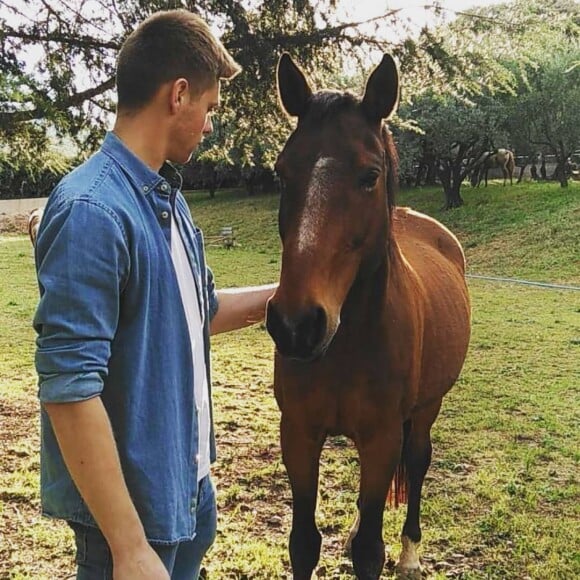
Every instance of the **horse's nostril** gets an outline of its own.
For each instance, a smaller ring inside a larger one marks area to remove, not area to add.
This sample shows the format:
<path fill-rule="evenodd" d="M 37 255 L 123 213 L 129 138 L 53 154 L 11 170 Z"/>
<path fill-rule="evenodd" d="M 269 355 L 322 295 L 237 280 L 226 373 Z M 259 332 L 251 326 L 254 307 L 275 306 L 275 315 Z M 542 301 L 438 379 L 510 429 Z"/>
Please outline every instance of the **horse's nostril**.
<path fill-rule="evenodd" d="M 267 309 L 266 327 L 276 344 L 278 351 L 283 355 L 298 358 L 309 359 L 317 354 L 326 334 L 327 324 L 327 318 L 325 310 L 321 306 L 308 307 L 292 317 L 287 317 L 282 314 L 278 306 L 270 302 Z"/>
<path fill-rule="evenodd" d="M 298 326 L 298 339 L 302 341 L 302 346 L 306 351 L 313 352 L 319 345 L 322 341 L 326 332 L 326 313 L 322 307 L 317 306 L 310 309 L 303 317 Z"/>
<path fill-rule="evenodd" d="M 267 330 L 276 344 L 279 350 L 283 350 L 289 346 L 292 341 L 292 333 L 277 306 L 271 301 L 268 304 L 266 314 L 266 326 Z"/>

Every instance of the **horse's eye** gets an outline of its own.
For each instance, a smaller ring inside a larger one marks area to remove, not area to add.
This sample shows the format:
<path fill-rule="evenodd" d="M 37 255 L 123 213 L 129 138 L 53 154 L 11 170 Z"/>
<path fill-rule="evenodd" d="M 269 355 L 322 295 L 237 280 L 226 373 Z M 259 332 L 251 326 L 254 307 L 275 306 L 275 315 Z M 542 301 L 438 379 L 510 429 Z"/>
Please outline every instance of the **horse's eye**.
<path fill-rule="evenodd" d="M 365 173 L 360 180 L 360 185 L 363 189 L 371 191 L 376 186 L 380 173 L 378 170 L 374 169 Z"/>

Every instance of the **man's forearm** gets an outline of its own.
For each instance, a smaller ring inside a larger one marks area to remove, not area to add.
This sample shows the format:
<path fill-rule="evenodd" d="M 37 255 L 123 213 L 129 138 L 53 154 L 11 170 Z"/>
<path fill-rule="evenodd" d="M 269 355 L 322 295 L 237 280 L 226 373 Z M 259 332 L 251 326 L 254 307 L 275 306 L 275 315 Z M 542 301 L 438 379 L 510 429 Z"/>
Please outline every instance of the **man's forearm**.
<path fill-rule="evenodd" d="M 74 403 L 53 403 L 44 405 L 49 417 L 67 467 L 75 483 L 107 541 L 114 557 L 141 548 L 147 543 L 143 527 L 128 491 L 122 472 L 117 449 L 108 417 L 99 396 L 86 401 Z"/>
<path fill-rule="evenodd" d="M 264 319 L 267 300 L 274 294 L 277 284 L 251 287 L 227 289 L 218 291 L 219 308 L 209 327 L 212 335 L 245 327 L 260 322 Z"/>

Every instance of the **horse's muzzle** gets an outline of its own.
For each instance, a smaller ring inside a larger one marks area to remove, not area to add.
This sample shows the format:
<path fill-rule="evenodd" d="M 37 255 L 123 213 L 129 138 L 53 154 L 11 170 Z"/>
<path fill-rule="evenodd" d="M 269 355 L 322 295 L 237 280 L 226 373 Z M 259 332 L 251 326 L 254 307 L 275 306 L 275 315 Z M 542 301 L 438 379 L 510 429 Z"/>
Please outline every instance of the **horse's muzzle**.
<path fill-rule="evenodd" d="M 291 316 L 285 315 L 279 305 L 270 300 L 267 307 L 266 326 L 276 345 L 278 352 L 283 356 L 307 361 L 315 359 L 323 352 L 327 330 L 327 316 L 325 310 L 320 306 L 310 306 L 299 311 Z"/>

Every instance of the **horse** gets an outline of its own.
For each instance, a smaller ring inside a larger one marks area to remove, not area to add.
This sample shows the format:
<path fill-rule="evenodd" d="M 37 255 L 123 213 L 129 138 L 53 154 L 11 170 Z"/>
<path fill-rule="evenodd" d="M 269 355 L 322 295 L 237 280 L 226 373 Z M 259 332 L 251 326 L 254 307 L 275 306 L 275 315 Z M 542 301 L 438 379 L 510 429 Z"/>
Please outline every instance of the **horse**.
<path fill-rule="evenodd" d="M 34 208 L 30 213 L 28 217 L 28 222 L 27 227 L 29 236 L 33 247 L 36 245 L 36 240 L 38 231 L 43 214 L 43 208 Z"/>
<path fill-rule="evenodd" d="M 448 229 L 430 217 L 396 205 L 394 197 L 397 184 L 397 155 L 392 135 L 384 123 L 398 103 L 399 75 L 393 58 L 386 54 L 369 77 L 362 99 L 351 94 L 326 90 L 314 93 L 301 68 L 285 52 L 277 64 L 277 86 L 282 108 L 298 122 L 274 164 L 282 184 L 278 222 L 283 251 L 279 286 L 267 305 L 266 327 L 275 344 L 274 393 L 281 413 L 280 428 L 281 451 L 292 493 L 292 524 L 288 546 L 294 579 L 310 579 L 320 557 L 321 537 L 315 521 L 320 455 L 326 437 L 341 434 L 353 440 L 360 458 L 360 481 L 358 501 L 358 525 L 353 530 L 350 550 L 355 574 L 362 580 L 378 579 L 386 561 L 382 534 L 383 516 L 388 494 L 395 503 L 409 501 L 402 537 L 403 548 L 398 565 L 401 572 L 414 573 L 421 568 L 417 550 L 422 535 L 419 522 L 421 487 L 432 457 L 430 430 L 440 410 L 443 396 L 458 379 L 466 354 L 470 335 L 470 303 L 465 278 L 465 258 L 458 240 Z"/>
<path fill-rule="evenodd" d="M 510 185 L 513 185 L 513 174 L 515 167 L 515 160 L 514 153 L 507 149 L 500 148 L 495 151 L 484 152 L 475 164 L 475 168 L 473 174 L 472 185 L 479 187 L 480 182 L 484 179 L 486 188 L 488 184 L 488 173 L 490 169 L 500 168 L 504 179 L 503 184 L 505 187 L 508 176 L 510 180 Z"/>

